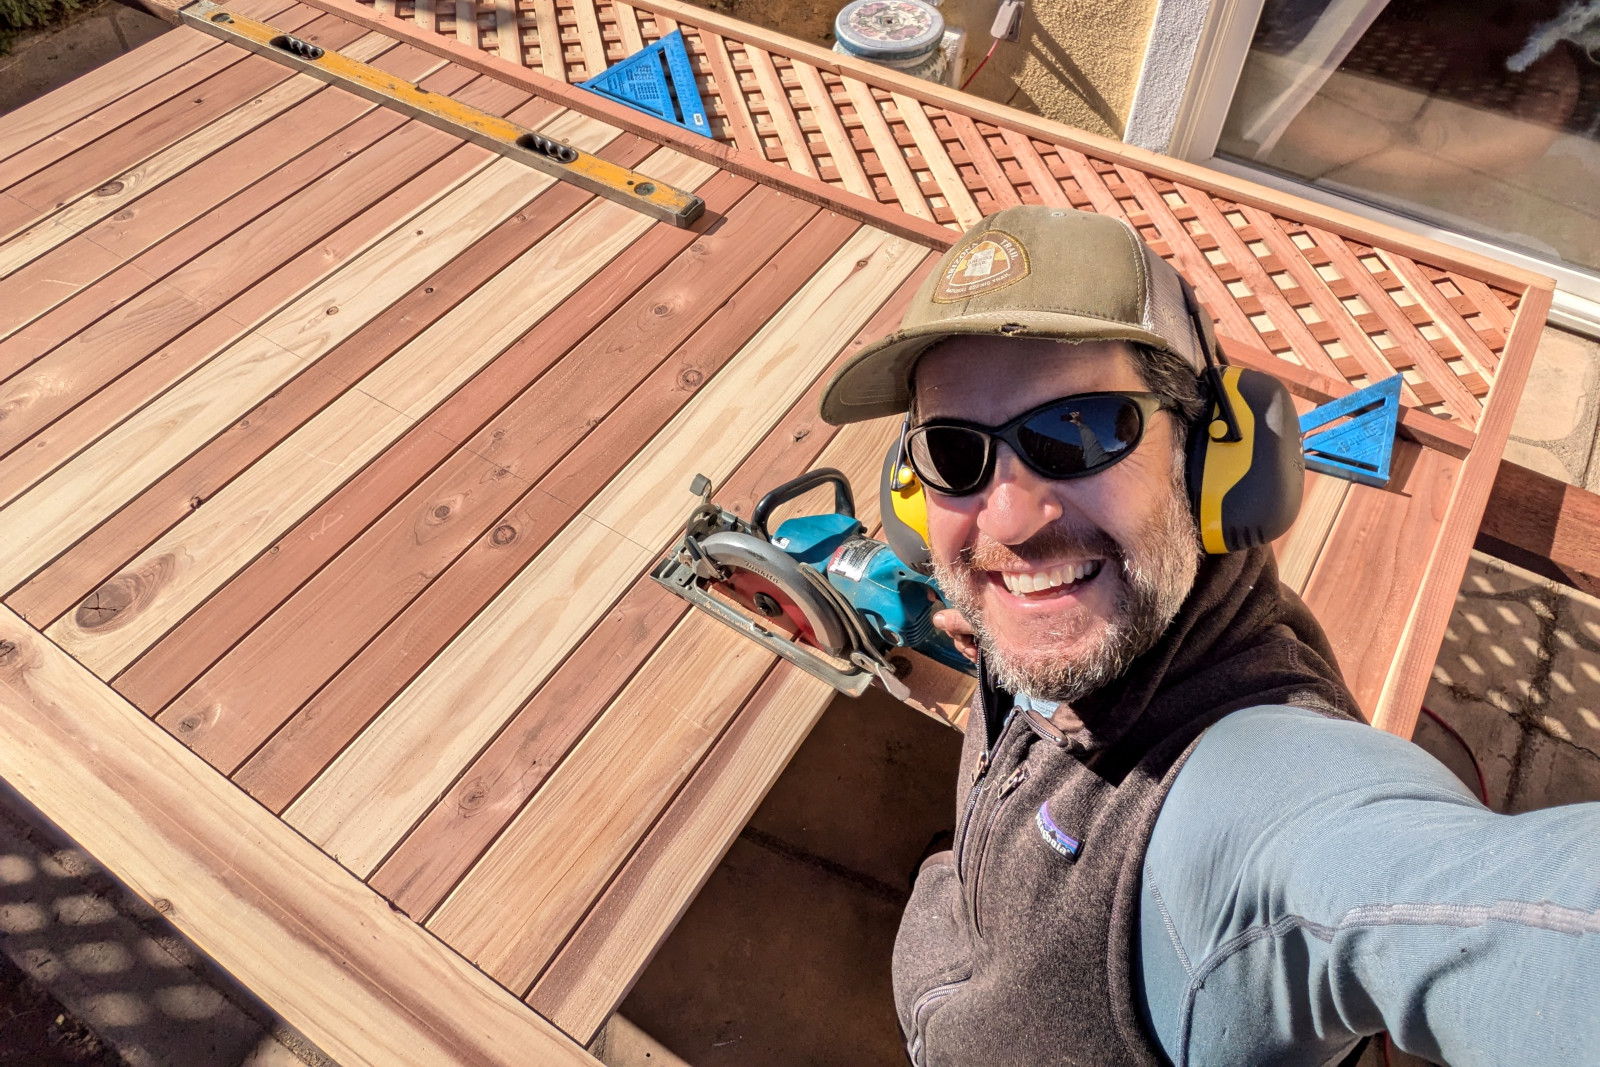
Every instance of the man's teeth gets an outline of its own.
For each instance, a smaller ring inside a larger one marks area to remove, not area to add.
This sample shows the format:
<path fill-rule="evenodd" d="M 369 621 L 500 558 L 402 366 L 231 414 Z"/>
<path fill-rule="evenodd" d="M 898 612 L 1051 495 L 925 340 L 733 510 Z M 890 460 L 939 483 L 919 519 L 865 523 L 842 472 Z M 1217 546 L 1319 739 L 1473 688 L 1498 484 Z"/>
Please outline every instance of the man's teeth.
<path fill-rule="evenodd" d="M 1102 561 L 1095 560 L 1057 568 L 1052 570 L 1028 573 L 1001 572 L 1002 580 L 1009 591 L 1015 594 L 1024 594 L 1044 591 L 1083 580 L 1098 574 Z"/>

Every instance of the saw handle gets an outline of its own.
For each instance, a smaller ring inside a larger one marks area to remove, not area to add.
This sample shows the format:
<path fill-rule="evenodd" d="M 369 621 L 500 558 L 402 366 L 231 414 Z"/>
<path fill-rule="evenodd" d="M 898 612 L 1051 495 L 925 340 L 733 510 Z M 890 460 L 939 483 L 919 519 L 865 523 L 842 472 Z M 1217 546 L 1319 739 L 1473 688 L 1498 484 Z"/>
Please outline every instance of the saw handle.
<path fill-rule="evenodd" d="M 813 489 L 829 483 L 833 484 L 835 492 L 835 512 L 854 518 L 855 514 L 853 495 L 847 478 L 842 471 L 832 468 L 820 468 L 801 475 L 776 487 L 763 496 L 756 505 L 750 522 L 762 538 L 770 540 L 767 521 L 777 508 Z"/>

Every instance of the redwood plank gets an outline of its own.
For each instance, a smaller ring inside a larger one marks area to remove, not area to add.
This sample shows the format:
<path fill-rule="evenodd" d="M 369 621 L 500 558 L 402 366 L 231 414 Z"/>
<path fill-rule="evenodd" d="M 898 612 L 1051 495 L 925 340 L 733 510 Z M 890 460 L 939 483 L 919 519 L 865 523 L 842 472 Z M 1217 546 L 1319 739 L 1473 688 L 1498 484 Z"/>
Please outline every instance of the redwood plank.
<path fill-rule="evenodd" d="M 630 56 L 645 46 L 640 33 L 636 12 L 632 6 L 619 0 L 612 4 L 613 14 L 617 23 L 622 42 L 624 53 Z"/>
<path fill-rule="evenodd" d="M 6 599 L 15 611 L 46 626 L 61 616 L 99 584 L 332 401 L 549 232 L 589 198 L 580 190 L 564 183 L 555 185 L 441 271 L 414 289 L 145 492 Z M 159 699 L 141 682 L 161 663 L 157 678 L 171 674 L 173 657 L 199 664 L 187 673 L 176 667 L 185 685 L 244 632 L 245 623 L 224 619 L 214 598 L 119 678 L 119 687 L 136 704 L 153 714 L 177 692 L 163 692 Z M 627 167 L 641 160 L 655 147 L 629 134 L 596 153 Z M 313 518 L 319 549 L 338 543 L 336 527 L 351 514 L 343 506 L 322 508 Z M 416 463 L 458 439 L 431 432 L 409 434 L 405 456 Z M 279 572 L 289 569 L 291 538 L 285 538 L 276 551 L 257 563 Z M 252 588 L 247 600 L 272 596 L 270 589 Z M 290 590 L 312 572 L 308 570 L 293 580 Z M 378 469 L 370 468 L 360 478 L 378 477 Z M 376 467 L 385 470 L 395 464 L 386 458 Z M 397 497 L 409 481 L 392 490 Z"/>
<path fill-rule="evenodd" d="M 1476 429 L 1482 407 L 1407 317 L 1345 242 L 1343 237 L 1318 227 L 1307 226 L 1307 232 L 1321 249 L 1328 254 L 1334 267 L 1354 285 L 1369 308 L 1378 315 L 1398 348 L 1412 358 L 1429 383 L 1437 388 L 1448 408 L 1470 428 Z"/>
<path fill-rule="evenodd" d="M 528 566 L 515 575 L 285 812 L 285 819 L 364 876 L 377 866 L 512 717 L 673 538 L 684 520 L 683 497 L 663 487 L 686 485 L 698 471 L 719 482 L 737 467 L 926 257 L 923 249 L 891 234 L 863 227 L 853 236 L 632 461 L 628 463 Z"/>
<path fill-rule="evenodd" d="M 620 459 L 625 460 L 694 395 L 808 276 L 770 266 L 680 348 L 690 367 L 669 361 L 635 396 L 657 399 L 655 409 L 632 398 L 497 521 L 493 533 L 479 537 L 442 580 L 436 582 L 321 692 L 238 775 L 239 782 L 270 806 L 285 808 L 322 768 L 501 587 L 545 546 L 551 536 L 608 480 Z M 845 223 L 843 234 L 826 225 L 797 239 L 796 267 L 813 257 L 825 259 L 855 226 Z M 572 499 L 560 500 L 543 491 L 547 483 L 564 487 Z M 688 368 L 700 372 L 699 382 L 680 373 Z M 515 535 L 505 542 L 507 528 Z"/>
<path fill-rule="evenodd" d="M 294 186 L 291 171 L 306 175 L 304 157 L 375 109 L 375 105 L 348 94 L 327 90 L 317 89 L 300 103 L 268 119 L 130 203 L 118 204 L 120 194 L 111 196 L 108 206 L 89 205 L 100 218 L 11 273 L 5 282 L 9 300 L 0 312 L 0 338 L 18 329 L 183 228 L 195 234 L 218 226 L 208 238 L 190 238 L 190 255 L 225 233 L 244 225 L 276 204 Z M 435 63 L 425 52 L 406 46 L 377 61 L 387 70 L 409 80 L 421 78 Z M 146 183 L 140 166 L 121 173 L 107 189 L 122 182 L 141 190 Z M 385 122 L 365 124 L 374 138 L 403 124 L 404 118 L 390 112 Z M 472 77 L 465 70 L 457 81 L 428 79 L 429 88 L 451 93 Z M 151 263 L 141 263 L 140 270 L 153 277 L 162 273 Z M 60 216 L 38 225 L 56 231 Z M 226 202 L 226 212 L 214 215 L 211 210 Z M 313 169 L 300 184 L 321 172 Z"/>
<path fill-rule="evenodd" d="M 348 493 L 325 510 L 350 513 L 357 525 L 373 514 L 382 514 L 356 541 L 299 590 L 160 716 L 162 723 L 189 723 L 182 738 L 210 761 L 229 773 L 473 542 L 486 535 L 516 499 L 590 427 L 592 411 L 605 412 L 651 364 L 652 325 L 662 328 L 667 351 L 696 325 L 695 313 L 686 308 L 681 325 L 650 309 L 685 303 L 688 293 L 703 287 L 710 310 L 774 249 L 750 239 L 754 220 L 774 205 L 760 201 L 742 210 L 726 241 L 660 226 L 488 369 L 413 431 L 465 443 L 394 506 Z M 723 212 L 751 186 L 740 178 L 723 177 L 704 193 L 714 212 Z M 239 622 L 254 622 L 273 606 L 225 596 Z M 705 275 L 714 263 L 728 270 L 729 278 L 716 287 Z M 572 349 L 600 317 L 610 326 Z M 692 241 L 702 251 L 679 256 Z M 741 268 L 741 254 L 757 260 Z M 324 537 L 305 548 L 320 551 Z"/>
<path fill-rule="evenodd" d="M 795 171 L 810 177 L 816 177 L 817 173 L 806 136 L 800 129 L 787 93 L 768 53 L 752 45 L 747 45 L 747 53 L 750 57 L 774 132 L 779 138 L 789 164 Z"/>
<path fill-rule="evenodd" d="M 1247 338 L 1258 332 L 1218 277 L 1216 271 L 1196 245 L 1192 234 L 1173 214 L 1172 210 L 1143 173 L 1128 167 L 1119 166 L 1116 171 L 1128 185 L 1135 198 L 1150 215 L 1157 230 L 1168 242 L 1180 268 L 1224 331 Z"/>
<path fill-rule="evenodd" d="M 110 617 L 102 610 L 68 614 L 47 630 L 53 640 L 106 678 L 121 671 L 284 534 L 457 391 L 653 228 L 650 217 L 609 199 L 596 197 L 542 241 L 341 396 L 192 515 L 127 564 L 105 587 L 114 599 L 136 589 Z M 295 321 L 240 349 L 150 408 L 135 428 L 176 429 L 127 474 L 106 479 L 81 463 L 71 472 L 83 476 L 76 490 L 97 490 L 130 499 L 256 404 L 291 380 L 311 361 L 358 328 L 445 260 L 447 247 L 459 253 L 556 182 L 512 160 L 497 159 L 481 171 L 497 191 L 486 193 L 477 225 L 464 224 L 461 239 L 415 265 L 399 263 L 367 293 L 352 294 L 349 325 L 339 330 L 322 312 L 341 303 L 311 294 Z M 693 189 L 715 174 L 716 168 L 667 149 L 658 149 L 639 169 L 665 183 Z M 46 513 L 18 517 L 17 529 L 33 533 L 32 552 L 41 553 L 80 526 L 46 529 Z M 586 149 L 612 139 L 614 129 L 583 118 L 575 121 Z M 400 228 L 398 241 L 431 236 L 425 226 Z M 20 573 L 37 554 L 11 563 L 9 573 Z"/>
<path fill-rule="evenodd" d="M 1374 719 L 1375 724 L 1400 736 L 1410 737 L 1452 611 L 1473 543 L 1545 323 L 1552 295 L 1549 288 L 1529 288 L 1522 294 L 1516 320 L 1500 364 L 1492 401 L 1478 425 L 1479 445 L 1463 463 L 1457 491 L 1451 499 L 1441 532 L 1427 561 L 1426 572 L 1392 663 Z"/>
<path fill-rule="evenodd" d="M 621 1000 L 667 936 L 829 704 L 832 692 L 827 684 L 786 663 L 779 663 L 741 708 L 730 725 L 620 870 L 524 999 L 541 1014 L 581 1040 L 590 1040 Z"/>
<path fill-rule="evenodd" d="M 957 112 L 947 112 L 945 116 L 948 120 L 975 167 L 981 176 L 997 210 L 1022 204 L 1021 198 L 990 149 L 983 135 L 972 119 Z"/>
<path fill-rule="evenodd" d="M 6 188 L 8 195 L 29 207 L 28 216 L 0 211 L 0 233 L 9 234 L 99 185 L 177 139 L 187 135 L 271 87 L 295 75 L 293 70 L 272 60 L 230 47 L 206 54 L 193 65 L 203 65 L 211 55 L 244 56 L 197 85 Z M 294 31 L 296 35 L 334 49 L 361 37 L 362 29 L 331 16 L 324 16 Z"/>
<path fill-rule="evenodd" d="M 1397 441 L 1393 451 L 1393 477 L 1387 489 L 1353 484 L 1304 591 L 1304 599 L 1327 632 L 1347 684 L 1367 717 L 1373 716 L 1423 579 L 1462 466 L 1462 460 L 1404 441 Z"/>
<path fill-rule="evenodd" d="M 1264 243 L 1274 252 L 1323 320 L 1331 326 L 1348 356 L 1356 360 L 1365 375 L 1373 381 L 1380 381 L 1392 376 L 1392 368 L 1366 332 L 1301 251 L 1282 228 L 1276 216 L 1259 208 L 1243 205 L 1240 210 L 1255 226 Z M 1420 403 L 1411 384 L 1402 383 L 1402 400 L 1410 406 Z"/>
<path fill-rule="evenodd" d="M 684 602 L 647 577 L 639 580 L 543 687 L 524 706 L 506 728 L 370 879 L 370 885 L 405 913 L 422 922 L 505 827 L 688 610 Z M 243 771 L 236 780 L 262 799 Z"/>
<path fill-rule="evenodd" d="M 923 156 L 924 165 L 934 177 L 938 194 L 942 196 L 962 230 L 972 227 L 983 217 L 948 155 L 943 142 L 934 128 L 920 100 L 896 93 L 893 99 L 902 121 L 910 131 L 916 144 Z"/>
<path fill-rule="evenodd" d="M 682 614 L 683 604 L 675 598 L 657 596 L 655 582 L 640 577 L 618 607 L 574 652 L 567 662 L 523 707 L 497 739 L 472 765 L 374 876 L 374 885 L 418 919 L 428 914 L 532 793 Z M 814 417 L 822 383 L 820 379 L 718 492 L 719 501 L 731 495 L 753 499 L 772 485 L 763 480 L 784 463 L 787 478 L 805 468 L 835 432 Z M 602 429 L 619 426 L 634 442 L 646 437 L 681 405 L 680 373 L 657 374 L 654 402 L 643 432 L 630 429 L 641 416 L 620 410 Z M 601 482 L 595 461 L 574 453 L 547 483 L 562 487 L 566 501 L 581 505 Z M 780 289 L 763 302 L 751 299 L 738 315 L 747 333 L 787 295 Z M 706 329 L 682 350 L 691 359 L 714 334 Z M 813 253 L 823 259 L 844 233 Z M 638 635 L 634 644 L 612 648 L 627 635 Z M 773 287 L 781 275 L 769 270 Z M 624 447 L 605 450 L 620 454 Z M 671 363 L 663 371 L 678 371 Z"/>
<path fill-rule="evenodd" d="M 303 178 L 305 169 L 325 171 L 264 213 L 197 255 L 192 244 L 210 237 L 205 226 L 162 243 L 129 268 L 144 273 L 148 261 L 152 273 L 174 261 L 182 265 L 90 327 L 73 334 L 27 370 L 0 385 L 0 404 L 10 404 L 10 415 L 0 427 L 0 454 L 9 452 L 67 411 L 301 252 L 460 147 L 462 142 L 420 122 L 410 122 L 353 156 L 343 157 L 333 149 L 306 155 L 304 168 L 284 168 L 285 184 Z M 35 336 L 27 332 L 13 340 L 26 341 Z M 377 112 L 374 119 L 389 119 L 388 113 Z"/>
<path fill-rule="evenodd" d="M 1216 242 L 1227 259 L 1239 272 L 1244 283 L 1260 301 L 1269 317 L 1290 345 L 1293 352 L 1307 367 L 1325 374 L 1338 374 L 1333 360 L 1310 330 L 1236 230 L 1203 190 L 1180 184 L 1176 188 L 1195 213 L 1199 222 Z"/>
<path fill-rule="evenodd" d="M 1074 206 L 1059 182 L 1052 174 L 1035 149 L 1030 138 L 1008 127 L 1001 127 L 1001 133 L 1043 203 L 1050 206 L 1069 208 Z"/>
<path fill-rule="evenodd" d="M 16 108 L 0 117 L 0 162 L 70 126 L 74 122 L 137 91 L 169 72 L 220 46 L 221 41 L 196 31 L 175 33 L 147 43 L 74 79 L 68 88 L 60 88 Z"/>
<path fill-rule="evenodd" d="M 69 91 L 65 86 L 0 118 L 0 176 L 0 186 L 10 183 L 96 137 L 127 122 L 193 84 L 201 74 L 183 71 L 198 59 L 223 47 L 221 41 L 197 30 L 181 28 L 176 33 L 166 34 L 73 81 Z M 282 0 L 241 0 L 232 7 L 247 16 L 301 27 L 320 14 L 316 8 Z M 33 162 L 15 170 L 16 158 L 28 149 L 34 150 Z"/>
<path fill-rule="evenodd" d="M 476 0 L 455 0 L 455 31 L 458 41 L 464 45 L 475 50 L 481 47 L 479 28 L 477 21 L 477 7 Z"/>
<path fill-rule="evenodd" d="M 794 68 L 805 96 L 810 105 L 841 181 L 850 192 L 873 199 L 871 185 L 863 169 L 819 71 L 808 64 L 796 60 Z"/>
<path fill-rule="evenodd" d="M 1501 460 L 1477 537 L 1476 548 L 1592 595 L 1600 595 L 1600 496 L 1508 461 Z"/>
<path fill-rule="evenodd" d="M 640 670 L 429 921 L 429 927 L 514 989 L 527 989 L 714 742 L 719 726 L 732 720 L 775 657 L 756 646 L 760 659 L 751 661 L 752 641 L 692 611 Z M 843 470 L 857 484 L 871 484 L 898 429 L 894 418 L 845 427 L 821 453 L 818 463 Z M 637 732 L 652 738 L 650 749 L 632 760 L 618 761 L 611 754 Z M 683 887 L 660 871 L 665 900 L 656 901 L 669 914 Z M 666 698 L 664 708 L 651 693 L 666 694 L 679 674 L 703 682 Z M 712 818 L 731 837 L 741 822 L 728 827 L 720 804 L 699 816 Z M 778 772 L 754 772 L 745 784 L 760 791 Z M 510 879 L 524 888 L 516 900 L 508 900 L 498 887 Z M 510 935 L 497 941 L 486 938 L 492 915 Z M 642 938 L 649 943 L 660 936 L 662 915 L 644 920 L 654 931 Z M 828 700 L 819 682 L 811 692 L 817 714 Z M 647 952 L 650 946 L 634 944 L 634 951 Z M 708 872 L 708 856 L 697 857 Z"/>
<path fill-rule="evenodd" d="M 933 213 L 919 186 L 870 86 L 847 75 L 842 75 L 842 81 L 857 117 L 869 139 L 877 159 L 892 187 L 902 209 L 907 213 L 924 220 L 933 221 Z"/>
<path fill-rule="evenodd" d="M 723 37 L 706 31 L 701 31 L 717 92 L 723 103 L 723 109 L 737 147 L 746 151 L 761 153 L 762 144 L 737 74 L 733 69 Z M 619 19 L 633 20 L 633 8 L 618 4 Z"/>
<path fill-rule="evenodd" d="M 541 69 L 544 74 L 558 82 L 568 81 L 560 29 L 554 0 L 533 0 Z M 522 56 L 520 36 L 516 42 L 517 56 L 506 55 L 506 43 L 502 41 L 500 47 L 501 57 L 526 65 L 526 59 Z M 517 25 L 513 18 L 513 26 Z"/>
<path fill-rule="evenodd" d="M 8 611 L 0 612 L 0 774 L 83 847 L 102 858 L 122 884 L 162 912 L 242 983 L 340 1063 L 406 1067 L 599 1067 L 576 1044 L 383 902 L 318 850 L 204 766 L 59 649 Z"/>
<path fill-rule="evenodd" d="M 379 313 L 398 295 L 466 249 L 555 181 L 472 145 L 450 154 L 436 166 L 340 231 L 335 245 L 308 250 L 296 263 L 314 275 L 314 284 L 293 286 L 288 304 L 275 302 L 261 312 L 277 309 L 250 331 L 240 327 L 234 344 L 200 353 L 200 365 L 181 384 L 153 399 L 141 392 L 116 420 L 90 423 L 92 444 L 68 441 L 61 448 L 77 454 L 0 511 L 0 522 L 14 551 L 0 559 L 6 587 L 18 585 L 237 419 Z M 591 119 L 566 113 L 543 127 L 592 148 L 609 141 L 615 131 Z M 0 467 L 0 481 L 15 483 L 37 475 L 34 459 L 37 442 Z M 419 228 L 393 225 L 414 215 Z M 246 307 L 259 287 L 240 298 Z"/>
<path fill-rule="evenodd" d="M 1435 325 L 1452 339 L 1459 350 L 1485 377 L 1492 378 L 1498 359 L 1450 301 L 1439 291 L 1416 262 L 1407 257 L 1380 248 L 1375 251 L 1433 317 Z"/>
<path fill-rule="evenodd" d="M 429 921 L 428 928 L 506 987 L 518 992 L 528 987 L 626 855 L 774 663 L 775 657 L 759 644 L 742 637 L 701 611 L 687 614 L 584 738 Z"/>

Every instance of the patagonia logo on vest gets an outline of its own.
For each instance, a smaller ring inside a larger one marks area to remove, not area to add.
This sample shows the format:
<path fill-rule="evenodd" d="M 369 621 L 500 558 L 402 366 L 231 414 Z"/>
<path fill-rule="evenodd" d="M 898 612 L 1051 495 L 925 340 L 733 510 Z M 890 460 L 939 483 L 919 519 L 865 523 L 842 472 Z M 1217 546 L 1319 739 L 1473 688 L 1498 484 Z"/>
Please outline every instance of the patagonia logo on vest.
<path fill-rule="evenodd" d="M 1036 824 L 1046 843 L 1054 850 L 1069 860 L 1076 860 L 1081 846 L 1080 841 L 1065 833 L 1055 824 L 1048 811 L 1048 801 L 1040 806 L 1035 819 Z"/>

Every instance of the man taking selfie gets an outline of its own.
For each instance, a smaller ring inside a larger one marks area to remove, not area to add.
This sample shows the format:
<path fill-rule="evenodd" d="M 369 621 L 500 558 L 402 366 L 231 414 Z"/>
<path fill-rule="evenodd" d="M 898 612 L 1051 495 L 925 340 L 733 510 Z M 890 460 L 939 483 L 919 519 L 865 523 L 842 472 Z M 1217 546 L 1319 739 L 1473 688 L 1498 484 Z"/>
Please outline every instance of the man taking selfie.
<path fill-rule="evenodd" d="M 1178 274 L 1116 218 L 1029 205 L 991 215 L 959 240 L 919 290 L 898 332 L 862 351 L 830 381 L 822 412 L 834 424 L 906 412 L 902 458 L 927 492 L 926 550 L 951 609 L 938 620 L 978 657 L 981 675 L 961 758 L 953 848 L 924 862 L 900 928 L 893 963 L 895 1006 L 915 1065 L 1352 1063 L 1366 1036 L 1387 1030 L 1400 1049 L 1447 1064 L 1600 1064 L 1600 806 L 1580 805 L 1508 817 L 1487 812 L 1440 763 L 1409 743 L 1365 725 L 1317 621 L 1279 578 L 1268 543 L 1299 505 L 1298 426 L 1288 395 L 1267 376 L 1217 368 L 1209 321 Z"/>

